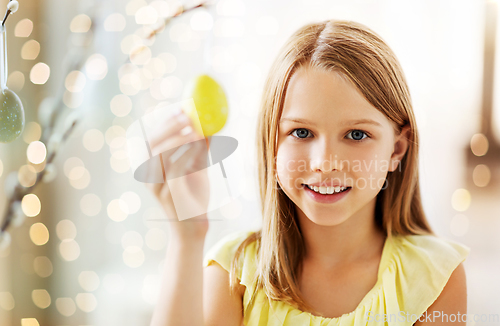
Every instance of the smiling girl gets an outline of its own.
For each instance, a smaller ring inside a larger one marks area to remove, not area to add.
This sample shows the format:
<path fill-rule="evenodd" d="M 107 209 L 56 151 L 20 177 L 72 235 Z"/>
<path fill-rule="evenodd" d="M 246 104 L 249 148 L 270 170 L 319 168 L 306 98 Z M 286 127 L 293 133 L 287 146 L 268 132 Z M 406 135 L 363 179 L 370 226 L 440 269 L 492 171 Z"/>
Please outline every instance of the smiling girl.
<path fill-rule="evenodd" d="M 200 264 L 208 225 L 206 216 L 173 224 L 161 296 L 154 314 L 152 325 L 225 325 L 229 326 L 306 325 L 464 325 L 467 305 L 465 272 L 462 264 L 470 249 L 451 240 L 438 237 L 431 231 L 422 208 L 418 178 L 418 134 L 407 84 L 395 55 L 381 38 L 361 24 L 341 21 L 325 21 L 304 26 L 293 34 L 277 57 L 267 79 L 260 112 L 257 137 L 260 193 L 263 217 L 262 230 L 235 232 L 223 238 L 207 252 L 203 260 L 203 278 Z M 156 195 L 163 204 L 168 197 L 157 190 Z M 163 205 L 173 214 L 168 203 Z"/>

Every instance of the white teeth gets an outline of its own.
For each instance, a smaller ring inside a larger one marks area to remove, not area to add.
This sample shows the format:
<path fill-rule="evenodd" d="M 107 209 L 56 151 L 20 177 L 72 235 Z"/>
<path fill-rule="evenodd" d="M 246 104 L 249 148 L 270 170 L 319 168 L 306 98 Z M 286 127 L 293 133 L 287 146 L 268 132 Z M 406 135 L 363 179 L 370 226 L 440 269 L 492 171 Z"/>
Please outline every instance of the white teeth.
<path fill-rule="evenodd" d="M 325 187 L 311 186 L 307 186 L 311 189 L 318 193 L 325 194 L 329 194 L 338 193 L 343 191 L 347 189 L 346 187 L 339 187 L 341 186 L 333 187 Z"/>

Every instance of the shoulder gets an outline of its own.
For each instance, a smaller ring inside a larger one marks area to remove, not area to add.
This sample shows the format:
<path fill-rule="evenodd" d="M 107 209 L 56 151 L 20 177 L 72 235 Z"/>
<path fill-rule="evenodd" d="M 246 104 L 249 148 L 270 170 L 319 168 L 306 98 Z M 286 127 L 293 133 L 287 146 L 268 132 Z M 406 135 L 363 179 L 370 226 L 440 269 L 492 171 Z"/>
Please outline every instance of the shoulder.
<path fill-rule="evenodd" d="M 439 304 L 450 304 L 451 297 L 449 293 L 458 293 L 465 290 L 465 273 L 462 263 L 468 256 L 471 249 L 460 243 L 433 235 L 410 235 L 402 236 L 393 236 L 391 255 L 391 263 L 387 272 L 391 276 L 390 280 L 394 283 L 397 290 L 394 296 L 400 310 L 418 315 L 425 313 L 429 307 L 435 303 L 439 308 Z"/>
<path fill-rule="evenodd" d="M 211 262 L 216 261 L 220 265 L 227 271 L 231 270 L 230 269 L 231 263 L 238 248 L 243 241 L 257 231 L 245 230 L 238 231 L 232 232 L 226 235 L 215 241 L 215 242 L 204 255 L 203 262 L 204 267 L 208 266 Z"/>

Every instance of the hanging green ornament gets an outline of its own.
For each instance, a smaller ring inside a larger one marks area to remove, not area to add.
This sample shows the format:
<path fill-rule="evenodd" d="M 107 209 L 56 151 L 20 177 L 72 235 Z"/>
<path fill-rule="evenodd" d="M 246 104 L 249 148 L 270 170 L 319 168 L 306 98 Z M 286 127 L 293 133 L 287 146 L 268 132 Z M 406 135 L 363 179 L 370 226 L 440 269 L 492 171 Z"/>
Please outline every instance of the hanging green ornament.
<path fill-rule="evenodd" d="M 25 121 L 24 109 L 21 101 L 15 93 L 7 88 L 7 73 L 8 69 L 7 58 L 7 43 L 6 29 L 4 23 L 0 27 L 0 108 L 0 142 L 6 143 L 11 142 L 18 138 L 24 129 Z M 17 11 L 18 5 L 17 1 L 10 1 L 8 8 L 11 12 Z"/>

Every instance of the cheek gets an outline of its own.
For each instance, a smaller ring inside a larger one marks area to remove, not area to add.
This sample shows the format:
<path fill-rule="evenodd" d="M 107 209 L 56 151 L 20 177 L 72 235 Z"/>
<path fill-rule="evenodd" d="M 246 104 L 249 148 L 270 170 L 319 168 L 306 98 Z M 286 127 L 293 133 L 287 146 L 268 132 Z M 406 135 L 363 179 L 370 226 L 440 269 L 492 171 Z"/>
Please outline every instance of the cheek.
<path fill-rule="evenodd" d="M 283 145 L 278 148 L 276 162 L 277 173 L 281 175 L 287 175 L 295 173 L 303 170 L 304 166 L 307 162 L 303 154 L 300 153 L 300 151 L 295 150 L 285 145 Z"/>
<path fill-rule="evenodd" d="M 353 165 L 353 171 L 358 172 L 376 175 L 377 174 L 382 174 L 387 173 L 389 166 L 388 167 L 390 155 L 386 151 L 379 148 L 366 148 L 361 151 L 357 151 L 355 155 L 351 156 L 351 161 Z"/>

